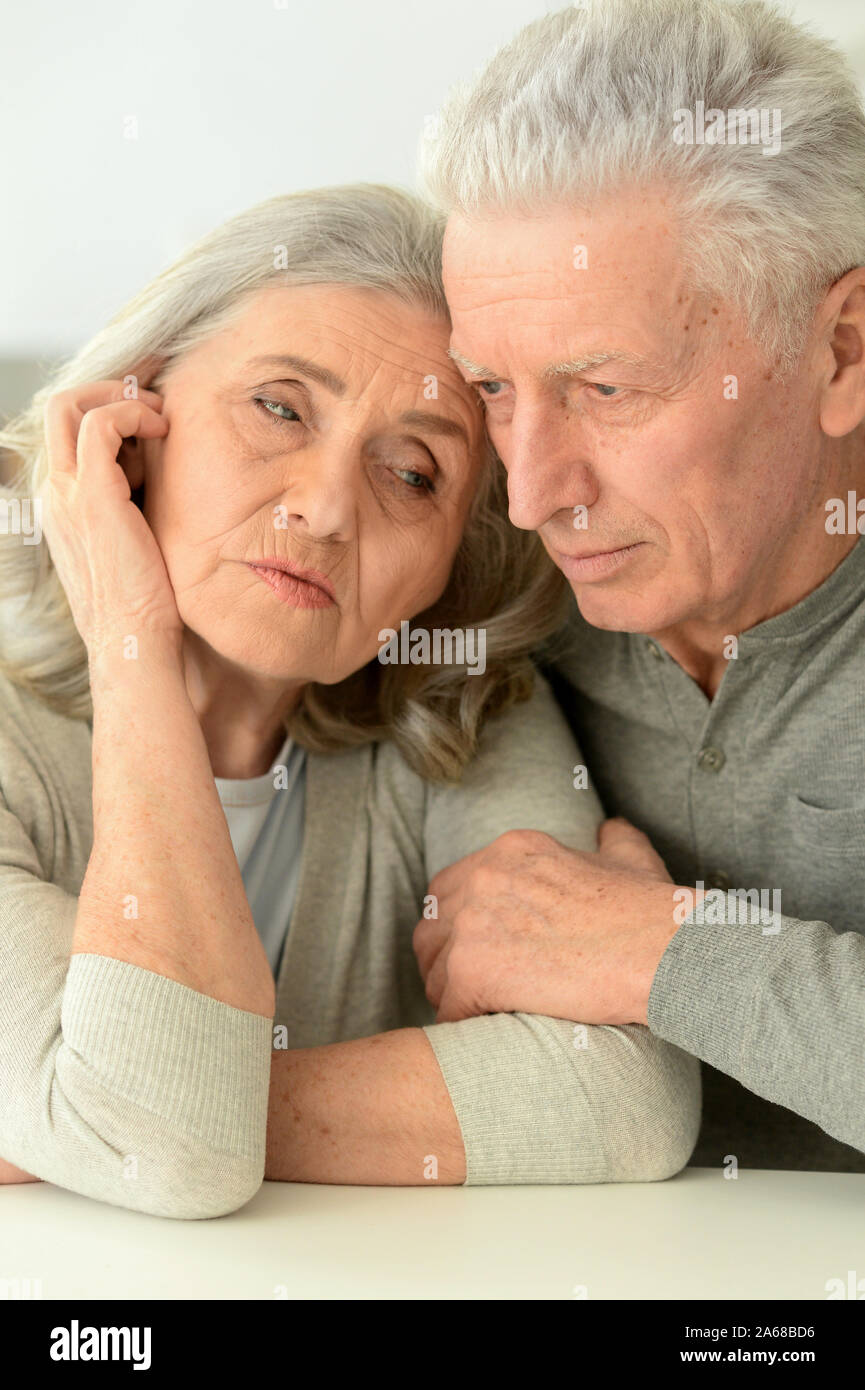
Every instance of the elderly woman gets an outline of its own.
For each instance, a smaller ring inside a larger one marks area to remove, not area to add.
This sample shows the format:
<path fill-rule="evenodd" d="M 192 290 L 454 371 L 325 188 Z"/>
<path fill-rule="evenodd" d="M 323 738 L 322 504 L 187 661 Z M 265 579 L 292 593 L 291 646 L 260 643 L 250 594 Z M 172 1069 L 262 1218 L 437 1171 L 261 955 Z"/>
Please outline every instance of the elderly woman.
<path fill-rule="evenodd" d="M 13 493 L 40 501 L 47 548 L 2 538 L 0 590 L 19 597 L 0 649 L 0 1147 L 7 1181 L 31 1175 L 113 1204 L 175 1218 L 207 1218 L 238 1209 L 264 1179 L 373 1184 L 593 1182 L 665 1179 L 686 1164 L 697 1134 L 698 1063 L 638 1027 L 588 1027 L 518 1012 L 436 1023 L 412 951 L 412 928 L 437 910 L 431 876 L 511 828 L 538 829 L 575 848 L 593 849 L 601 806 L 576 772 L 580 752 L 526 655 L 560 620 L 562 584 L 535 537 L 508 527 L 501 470 L 484 439 L 482 411 L 448 357 L 448 321 L 439 276 L 440 226 L 417 200 L 386 188 L 359 186 L 276 198 L 227 223 L 154 281 L 83 350 L 0 438 L 18 469 Z M 454 660 L 419 660 L 385 638 L 411 620 L 413 632 L 446 634 Z"/>

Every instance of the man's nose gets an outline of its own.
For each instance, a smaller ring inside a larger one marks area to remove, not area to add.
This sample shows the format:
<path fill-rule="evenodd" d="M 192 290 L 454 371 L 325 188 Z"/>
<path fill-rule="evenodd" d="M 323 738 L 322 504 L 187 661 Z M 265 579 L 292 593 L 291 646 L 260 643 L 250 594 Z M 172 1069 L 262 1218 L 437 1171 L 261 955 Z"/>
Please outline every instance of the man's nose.
<path fill-rule="evenodd" d="M 509 517 L 513 525 L 525 530 L 538 530 L 556 514 L 580 506 L 590 507 L 597 497 L 597 481 L 588 459 L 580 427 L 573 417 L 554 404 L 539 403 L 516 408 L 500 453 L 508 475 Z"/>

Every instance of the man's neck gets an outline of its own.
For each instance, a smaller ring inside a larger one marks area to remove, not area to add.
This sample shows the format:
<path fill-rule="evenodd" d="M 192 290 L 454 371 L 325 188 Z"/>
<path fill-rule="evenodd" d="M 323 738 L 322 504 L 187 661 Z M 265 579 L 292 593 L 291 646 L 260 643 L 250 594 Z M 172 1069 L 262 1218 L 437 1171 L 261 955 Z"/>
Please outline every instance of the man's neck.
<path fill-rule="evenodd" d="M 794 607 L 827 580 L 854 548 L 859 538 L 858 533 L 848 535 L 825 535 L 809 548 L 799 548 L 795 558 L 776 564 L 768 563 L 764 573 L 774 575 L 775 585 L 755 585 L 747 599 L 730 608 L 728 616 L 714 616 L 709 620 L 692 620 L 650 633 L 711 700 L 715 697 L 735 648 L 730 640 L 763 622 Z"/>

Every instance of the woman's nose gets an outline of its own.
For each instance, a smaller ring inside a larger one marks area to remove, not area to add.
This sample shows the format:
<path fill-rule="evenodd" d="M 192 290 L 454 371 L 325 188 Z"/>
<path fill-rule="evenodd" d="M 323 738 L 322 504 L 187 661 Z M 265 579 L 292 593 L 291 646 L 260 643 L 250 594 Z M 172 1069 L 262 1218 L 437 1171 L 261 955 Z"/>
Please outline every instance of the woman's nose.
<path fill-rule="evenodd" d="M 304 531 L 312 539 L 349 541 L 354 536 L 361 469 L 361 453 L 359 444 L 355 439 L 330 440 L 326 447 L 304 450 L 291 456 L 287 462 L 287 478 L 284 491 L 274 510 L 283 526 Z"/>

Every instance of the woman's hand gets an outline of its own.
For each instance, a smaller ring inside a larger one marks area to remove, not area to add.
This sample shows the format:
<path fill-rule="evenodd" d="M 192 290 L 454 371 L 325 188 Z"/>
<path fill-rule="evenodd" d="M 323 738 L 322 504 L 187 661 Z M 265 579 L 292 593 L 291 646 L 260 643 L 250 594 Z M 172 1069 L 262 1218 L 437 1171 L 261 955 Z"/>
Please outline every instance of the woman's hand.
<path fill-rule="evenodd" d="M 135 396 L 127 398 L 128 388 L 122 380 L 94 382 L 59 393 L 49 399 L 45 415 L 49 473 L 41 491 L 44 531 L 52 560 L 67 596 L 74 621 L 91 657 L 128 637 L 155 632 L 176 641 L 179 652 L 182 624 L 161 550 L 140 509 L 131 501 L 131 485 L 117 457 L 124 438 L 164 438 L 169 426 L 161 413 L 163 400 L 156 392 L 134 388 Z"/>

